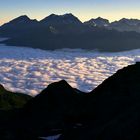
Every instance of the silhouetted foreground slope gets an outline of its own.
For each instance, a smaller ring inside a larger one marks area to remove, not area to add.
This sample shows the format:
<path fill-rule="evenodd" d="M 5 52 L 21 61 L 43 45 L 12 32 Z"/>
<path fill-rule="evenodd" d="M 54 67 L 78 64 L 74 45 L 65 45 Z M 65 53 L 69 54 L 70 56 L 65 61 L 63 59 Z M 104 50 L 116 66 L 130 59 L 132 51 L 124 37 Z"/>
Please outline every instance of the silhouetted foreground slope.
<path fill-rule="evenodd" d="M 7 91 L 1 84 L 0 86 L 0 110 L 8 110 L 17 108 L 21 108 L 25 105 L 27 101 L 31 99 L 31 96 L 25 95 L 26 94 L 17 93 L 13 93 L 9 91 Z"/>
<path fill-rule="evenodd" d="M 1 85 L 0 86 L 0 139 L 3 140 L 10 139 L 8 140 L 13 139 L 14 139 L 16 134 L 15 135 L 15 130 L 17 130 L 17 122 L 16 120 L 18 119 L 18 115 L 21 111 L 19 110 L 33 97 L 23 94 L 19 93 L 15 93 L 8 91 Z"/>
<path fill-rule="evenodd" d="M 1 137 L 5 140 L 31 140 L 40 139 L 38 138 L 51 135 L 60 134 L 59 140 L 100 140 L 140 140 L 140 75 L 140 63 L 135 64 L 127 67 L 120 70 L 115 74 L 106 80 L 104 82 L 91 92 L 86 94 L 78 90 L 73 88 L 64 80 L 51 84 L 38 95 L 28 101 L 26 105 L 21 110 L 15 111 L 14 118 L 10 119 L 10 123 L 7 120 L 6 127 L 0 126 Z"/>

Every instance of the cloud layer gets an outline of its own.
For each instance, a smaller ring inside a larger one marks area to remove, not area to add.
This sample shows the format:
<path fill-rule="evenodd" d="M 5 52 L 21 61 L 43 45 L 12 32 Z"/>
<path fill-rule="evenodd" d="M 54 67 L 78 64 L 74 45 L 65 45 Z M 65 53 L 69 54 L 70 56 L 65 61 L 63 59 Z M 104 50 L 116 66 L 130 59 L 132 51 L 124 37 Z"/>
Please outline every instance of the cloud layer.
<path fill-rule="evenodd" d="M 45 51 L 37 49 L 27 48 L 16 47 L 10 46 L 0 45 L 0 83 L 4 85 L 8 90 L 25 93 L 32 95 L 36 95 L 38 93 L 43 89 L 49 84 L 58 80 L 65 79 L 70 85 L 83 91 L 87 91 L 87 92 L 91 90 L 101 83 L 101 82 L 114 73 L 118 70 L 128 65 L 140 60 L 140 50 L 136 50 L 127 52 L 117 53 L 102 53 L 91 51 L 76 50 L 72 50 L 64 49 L 66 50 L 49 51 Z"/>

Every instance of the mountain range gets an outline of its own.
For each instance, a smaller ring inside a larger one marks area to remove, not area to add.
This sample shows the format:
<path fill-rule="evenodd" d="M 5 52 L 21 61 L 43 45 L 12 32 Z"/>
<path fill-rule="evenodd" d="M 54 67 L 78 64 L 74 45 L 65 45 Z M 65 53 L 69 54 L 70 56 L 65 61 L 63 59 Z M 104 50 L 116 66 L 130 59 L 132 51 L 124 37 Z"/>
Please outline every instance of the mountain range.
<path fill-rule="evenodd" d="M 110 23 L 109 20 L 101 18 L 101 17 L 96 18 L 98 19 L 92 19 L 88 21 L 84 22 L 84 24 L 85 24 L 96 27 L 96 26 L 99 27 L 103 27 L 109 30 L 113 29 L 119 31 L 123 32 L 126 31 L 134 31 L 140 33 L 140 20 L 136 19 L 129 19 L 123 18 L 118 21 L 115 21 Z"/>
<path fill-rule="evenodd" d="M 86 139 L 91 140 L 113 140 L 139 140 L 140 138 L 139 132 L 140 128 L 140 86 L 139 82 L 140 78 L 140 62 L 129 66 L 122 69 L 118 71 L 112 76 L 107 79 L 100 85 L 92 91 L 88 93 L 83 93 L 77 89 L 73 88 L 64 80 L 57 82 L 51 84 L 39 94 L 35 97 L 31 97 L 23 94 L 13 93 L 9 93 L 2 85 L 0 88 L 0 130 L 0 139 L 5 140 L 35 140 L 43 138 L 43 137 L 58 136 L 57 140 L 82 140 Z M 20 103 L 23 99 L 24 103 L 19 108 L 19 103 L 15 104 L 15 100 L 12 99 L 15 95 L 20 97 Z M 6 107 L 8 102 L 11 106 L 10 109 Z M 3 101 L 7 103 L 3 105 Z M 3 92 L 5 95 L 3 98 Z"/>
<path fill-rule="evenodd" d="M 124 18 L 120 20 L 111 23 L 106 19 L 100 17 L 96 19 L 92 19 L 83 23 L 76 17 L 70 13 L 71 14 L 59 15 L 52 14 L 45 18 L 40 21 L 30 19 L 30 18 L 25 15 L 16 18 L 9 22 L 4 24 L 5 25 L 0 26 L 0 38 L 4 37 L 9 38 L 1 43 L 9 45 L 22 46 L 29 47 L 38 48 L 46 50 L 52 50 L 66 48 L 74 49 L 77 48 L 92 50 L 96 49 L 100 51 L 122 51 L 136 49 L 140 48 L 140 20 L 134 19 L 126 19 Z"/>

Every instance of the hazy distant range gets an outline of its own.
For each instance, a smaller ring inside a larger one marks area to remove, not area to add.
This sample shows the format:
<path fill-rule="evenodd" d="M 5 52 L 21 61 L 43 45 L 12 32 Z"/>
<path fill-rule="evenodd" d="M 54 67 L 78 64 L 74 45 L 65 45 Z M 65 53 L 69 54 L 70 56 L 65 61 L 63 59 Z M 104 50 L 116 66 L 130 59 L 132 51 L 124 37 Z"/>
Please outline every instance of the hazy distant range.
<path fill-rule="evenodd" d="M 38 48 L 46 50 L 53 50 L 65 48 L 75 49 L 79 48 L 81 49 L 92 50 L 107 51 L 112 52 L 129 50 L 136 49 L 140 48 L 140 20 L 136 19 L 126 19 L 124 18 L 120 20 L 111 23 L 106 19 L 100 17 L 96 19 L 92 19 L 83 23 L 76 17 L 72 14 L 58 15 L 53 14 L 45 18 L 40 21 L 30 19 L 30 18 L 24 15 L 14 19 L 10 22 L 6 23 L 0 27 L 0 37 L 5 37 L 9 39 L 2 42 L 7 45 L 16 46 L 25 46 L 34 48 Z"/>

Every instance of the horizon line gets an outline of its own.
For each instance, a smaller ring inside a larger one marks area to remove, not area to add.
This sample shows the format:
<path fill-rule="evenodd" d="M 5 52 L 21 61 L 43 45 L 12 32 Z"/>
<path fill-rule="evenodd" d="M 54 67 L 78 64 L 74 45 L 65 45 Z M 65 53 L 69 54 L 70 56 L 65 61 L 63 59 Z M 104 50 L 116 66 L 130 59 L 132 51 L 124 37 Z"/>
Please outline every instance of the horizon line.
<path fill-rule="evenodd" d="M 109 22 L 110 23 L 121 20 L 121 19 L 125 19 L 132 20 L 130 19 L 136 20 L 140 20 L 140 18 L 136 18 L 130 17 L 132 18 L 124 17 L 113 20 L 107 18 L 101 17 L 103 16 L 92 17 L 86 20 L 83 20 L 77 16 L 75 16 L 75 15 L 71 13 L 59 14 L 52 13 L 52 14 L 50 14 L 48 15 L 43 18 L 32 18 L 29 16 L 27 15 L 29 14 L 22 14 L 18 16 L 17 16 L 14 18 L 12 18 L 1 23 L 0 22 L 0 26 L 4 25 L 4 24 L 8 23 L 13 20 L 17 18 L 22 16 L 26 16 L 30 19 L 33 20 L 37 20 L 38 22 L 42 20 L 47 17 L 48 17 L 53 14 L 56 15 L 61 16 L 68 14 L 71 14 L 76 17 L 83 23 L 88 21 L 92 19 L 102 18 L 103 19 L 107 19 Z"/>

